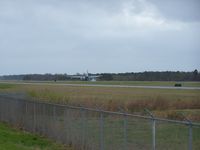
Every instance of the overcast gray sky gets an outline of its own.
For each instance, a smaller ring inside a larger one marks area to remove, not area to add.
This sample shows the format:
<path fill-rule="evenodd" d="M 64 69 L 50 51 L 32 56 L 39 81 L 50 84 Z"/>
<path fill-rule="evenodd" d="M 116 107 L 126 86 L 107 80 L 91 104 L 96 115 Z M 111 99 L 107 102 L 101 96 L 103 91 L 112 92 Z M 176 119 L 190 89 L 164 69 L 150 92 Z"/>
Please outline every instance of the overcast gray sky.
<path fill-rule="evenodd" d="M 102 72 L 126 72 L 178 70 L 183 71 L 191 71 L 195 69 L 200 69 L 200 0 L 0 0 L 0 75 L 7 74 L 40 73 L 67 73 L 71 74 L 88 70 L 93 73 Z"/>

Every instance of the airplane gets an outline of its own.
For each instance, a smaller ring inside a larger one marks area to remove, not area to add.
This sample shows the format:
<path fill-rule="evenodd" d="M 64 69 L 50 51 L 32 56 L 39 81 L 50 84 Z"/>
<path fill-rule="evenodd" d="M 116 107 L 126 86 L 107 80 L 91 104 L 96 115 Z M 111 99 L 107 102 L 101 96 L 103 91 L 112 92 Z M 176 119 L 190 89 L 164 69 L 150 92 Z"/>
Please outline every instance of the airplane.
<path fill-rule="evenodd" d="M 97 79 L 98 77 L 99 79 L 100 75 L 90 75 L 92 74 L 88 73 L 88 70 L 87 72 L 82 74 L 72 75 L 69 77 L 72 79 L 79 79 L 85 81 L 91 81 L 95 82 Z"/>

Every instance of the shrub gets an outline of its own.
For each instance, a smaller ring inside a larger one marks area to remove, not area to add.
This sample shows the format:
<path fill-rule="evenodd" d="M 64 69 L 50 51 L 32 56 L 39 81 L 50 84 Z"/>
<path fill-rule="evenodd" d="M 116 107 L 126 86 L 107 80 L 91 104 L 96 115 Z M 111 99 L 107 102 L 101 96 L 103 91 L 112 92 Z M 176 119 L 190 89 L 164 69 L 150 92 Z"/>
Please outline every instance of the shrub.
<path fill-rule="evenodd" d="M 167 117 L 168 119 L 179 120 L 184 120 L 184 116 L 179 112 L 174 111 L 170 111 L 169 113 L 168 111 Z"/>

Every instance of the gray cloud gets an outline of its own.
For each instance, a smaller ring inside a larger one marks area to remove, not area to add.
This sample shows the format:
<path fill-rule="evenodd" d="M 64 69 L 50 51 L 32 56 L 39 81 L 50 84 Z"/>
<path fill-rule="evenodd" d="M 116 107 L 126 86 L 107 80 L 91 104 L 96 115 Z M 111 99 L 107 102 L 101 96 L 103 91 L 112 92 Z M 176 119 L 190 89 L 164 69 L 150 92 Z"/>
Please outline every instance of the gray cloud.
<path fill-rule="evenodd" d="M 48 72 L 53 73 L 71 73 L 82 72 L 88 69 L 90 72 L 120 72 L 133 71 L 156 70 L 190 70 L 199 69 L 200 64 L 198 60 L 200 44 L 199 45 L 200 33 L 200 22 L 197 15 L 199 2 L 192 0 L 190 6 L 186 0 L 182 1 L 169 2 L 152 0 L 126 0 L 96 1 L 82 0 L 74 1 L 70 0 L 66 1 L 62 0 L 31 0 L 27 1 L 23 0 L 16 1 L 12 0 L 1 0 L 0 6 L 0 74 L 37 73 L 44 73 Z M 180 4 L 184 11 L 183 14 L 180 10 Z"/>
<path fill-rule="evenodd" d="M 170 19 L 185 21 L 195 22 L 199 22 L 200 20 L 200 1 L 198 0 L 164 0 L 150 0 L 150 2 L 154 3 L 154 4 L 164 16 Z"/>

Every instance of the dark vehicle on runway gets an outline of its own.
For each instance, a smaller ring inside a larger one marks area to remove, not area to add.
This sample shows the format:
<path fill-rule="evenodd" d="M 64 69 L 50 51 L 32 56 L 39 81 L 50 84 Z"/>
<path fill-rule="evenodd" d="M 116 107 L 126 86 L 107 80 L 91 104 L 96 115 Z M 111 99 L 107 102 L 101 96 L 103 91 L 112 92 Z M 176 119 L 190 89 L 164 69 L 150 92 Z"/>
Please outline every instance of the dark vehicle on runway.
<path fill-rule="evenodd" d="M 178 87 L 182 87 L 182 84 L 180 83 L 175 83 L 175 85 L 173 86 Z"/>

